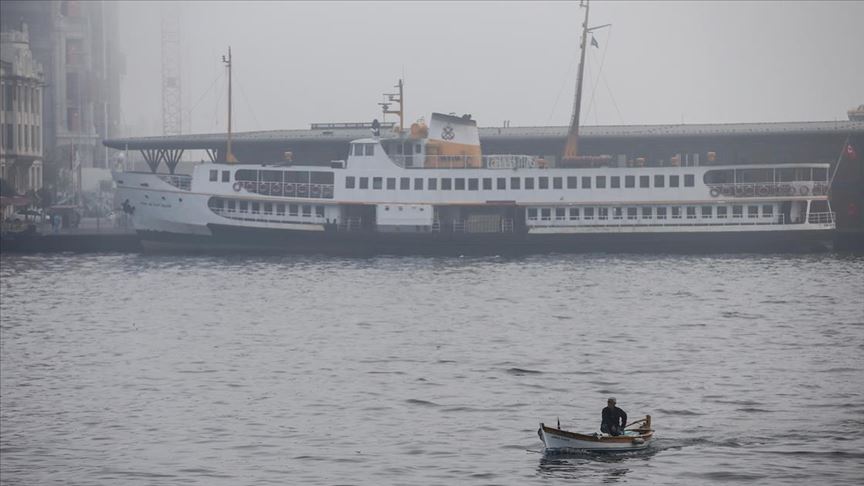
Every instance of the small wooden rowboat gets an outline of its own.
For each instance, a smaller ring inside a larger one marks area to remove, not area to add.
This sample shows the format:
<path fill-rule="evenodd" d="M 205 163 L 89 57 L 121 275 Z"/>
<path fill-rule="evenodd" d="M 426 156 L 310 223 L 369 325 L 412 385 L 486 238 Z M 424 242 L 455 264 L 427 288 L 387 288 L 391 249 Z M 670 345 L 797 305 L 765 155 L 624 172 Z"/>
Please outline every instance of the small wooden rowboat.
<path fill-rule="evenodd" d="M 541 423 L 538 434 L 543 442 L 546 450 L 550 452 L 585 451 L 633 451 L 647 448 L 652 439 L 654 431 L 651 427 L 651 416 L 647 415 L 644 419 L 638 420 L 628 425 L 623 435 L 615 436 L 603 434 L 582 434 L 563 430 L 547 426 Z M 629 427 L 639 424 L 634 429 Z"/>

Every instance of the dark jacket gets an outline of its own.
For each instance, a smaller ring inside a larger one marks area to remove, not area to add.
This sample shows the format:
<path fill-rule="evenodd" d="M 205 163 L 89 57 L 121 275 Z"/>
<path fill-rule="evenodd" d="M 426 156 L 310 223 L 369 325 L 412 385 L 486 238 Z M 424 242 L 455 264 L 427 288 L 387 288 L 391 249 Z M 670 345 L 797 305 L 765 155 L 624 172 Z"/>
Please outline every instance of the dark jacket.
<path fill-rule="evenodd" d="M 619 427 L 622 429 L 627 425 L 627 416 L 626 412 L 619 408 L 614 406 L 607 406 L 602 411 L 602 419 L 601 428 L 604 426 L 612 426 Z"/>

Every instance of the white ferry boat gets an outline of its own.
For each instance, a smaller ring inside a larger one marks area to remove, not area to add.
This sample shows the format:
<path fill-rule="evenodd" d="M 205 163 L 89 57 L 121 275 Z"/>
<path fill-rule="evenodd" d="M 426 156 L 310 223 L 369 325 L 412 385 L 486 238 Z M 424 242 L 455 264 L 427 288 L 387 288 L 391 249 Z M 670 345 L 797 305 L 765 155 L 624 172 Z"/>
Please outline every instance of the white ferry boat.
<path fill-rule="evenodd" d="M 130 172 L 114 174 L 120 196 L 146 248 L 181 249 L 238 249 L 338 253 L 437 253 L 462 254 L 558 251 L 779 251 L 820 249 L 830 244 L 835 219 L 828 200 L 829 164 L 570 168 L 550 167 L 543 158 L 521 155 L 481 155 L 476 122 L 467 118 L 435 113 L 427 128 L 416 123 L 408 134 L 392 138 L 375 137 L 353 141 L 346 161 L 334 161 L 330 167 L 199 163 L 190 176 Z"/>
<path fill-rule="evenodd" d="M 828 200 L 829 164 L 702 166 L 687 160 L 662 167 L 646 167 L 602 156 L 582 157 L 577 156 L 582 77 L 587 33 L 605 26 L 588 28 L 588 5 L 585 1 L 581 57 L 574 110 L 562 164 L 527 155 L 482 155 L 476 122 L 469 117 L 433 113 L 428 126 L 420 122 L 403 131 L 402 92 L 388 98 L 399 103 L 399 111 L 383 111 L 400 115 L 400 129 L 391 134 L 352 141 L 346 160 L 332 161 L 329 166 L 311 165 L 212 163 L 197 165 L 190 176 L 129 172 L 114 174 L 120 198 L 146 249 L 241 250 L 351 254 L 491 254 L 539 252 L 632 251 L 709 252 L 814 250 L 829 247 L 836 222 Z M 229 130 L 225 161 L 232 162 L 230 122 L 230 53 L 229 49 Z"/>

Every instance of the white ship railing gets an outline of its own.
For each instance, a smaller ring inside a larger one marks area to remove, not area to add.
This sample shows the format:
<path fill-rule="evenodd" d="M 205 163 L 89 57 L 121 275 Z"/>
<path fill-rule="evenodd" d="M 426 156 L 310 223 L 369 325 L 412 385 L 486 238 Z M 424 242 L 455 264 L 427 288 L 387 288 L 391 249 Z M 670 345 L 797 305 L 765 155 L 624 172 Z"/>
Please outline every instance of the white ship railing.
<path fill-rule="evenodd" d="M 440 169 L 467 169 L 478 168 L 501 169 L 528 168 L 544 168 L 549 166 L 545 159 L 536 156 L 507 154 L 495 155 L 430 155 L 416 154 L 414 155 L 389 155 L 390 159 L 399 167 L 411 169 L 435 168 Z"/>
<path fill-rule="evenodd" d="M 808 219 L 809 224 L 827 224 L 831 225 L 836 224 L 836 212 L 810 212 Z"/>
<path fill-rule="evenodd" d="M 158 174 L 157 176 L 162 180 L 167 183 L 182 190 L 186 190 L 187 191 L 191 190 L 191 183 L 192 177 L 188 175 L 180 175 Z"/>
<path fill-rule="evenodd" d="M 716 197 L 724 196 L 727 197 L 762 197 L 785 196 L 806 196 L 810 195 L 819 196 L 827 195 L 829 186 L 827 182 L 805 181 L 792 181 L 788 182 L 770 182 L 738 183 L 709 183 L 708 185 L 711 196 Z"/>
<path fill-rule="evenodd" d="M 236 181 L 234 185 L 235 190 L 244 189 L 248 192 L 269 196 L 329 199 L 333 198 L 334 184 L 328 184 L 277 182 Z"/>
<path fill-rule="evenodd" d="M 527 219 L 528 227 L 563 227 L 586 226 L 623 227 L 646 226 L 674 227 L 681 226 L 751 226 L 782 225 L 787 224 L 784 215 L 780 214 L 770 218 L 748 218 L 744 215 L 731 215 L 727 218 L 698 219 L 694 218 L 683 219 L 679 218 L 646 218 L 625 216 L 621 218 L 604 216 L 584 217 L 577 219 L 554 219 L 548 218 Z"/>

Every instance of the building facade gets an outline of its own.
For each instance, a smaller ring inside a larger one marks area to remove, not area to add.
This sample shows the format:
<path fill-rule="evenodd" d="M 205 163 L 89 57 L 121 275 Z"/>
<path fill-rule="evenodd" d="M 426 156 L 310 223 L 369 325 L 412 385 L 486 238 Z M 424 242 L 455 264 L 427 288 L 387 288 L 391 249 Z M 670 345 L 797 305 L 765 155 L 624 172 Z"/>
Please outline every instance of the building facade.
<path fill-rule="evenodd" d="M 2 139 L 0 146 L 0 177 L 17 195 L 23 195 L 40 190 L 43 184 L 43 119 L 42 115 L 44 78 L 42 65 L 34 59 L 31 51 L 28 29 L 26 23 L 21 30 L 7 31 L 0 33 L 0 95 L 2 106 L 0 110 L 0 132 Z"/>

